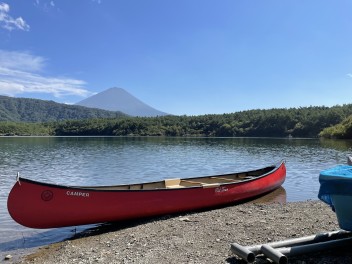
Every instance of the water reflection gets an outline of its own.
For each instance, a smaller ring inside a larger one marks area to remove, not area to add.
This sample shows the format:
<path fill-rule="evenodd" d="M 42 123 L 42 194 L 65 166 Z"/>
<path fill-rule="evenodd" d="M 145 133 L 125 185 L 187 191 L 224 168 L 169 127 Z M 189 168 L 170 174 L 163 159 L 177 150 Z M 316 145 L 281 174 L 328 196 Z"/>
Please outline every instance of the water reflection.
<path fill-rule="evenodd" d="M 341 151 L 347 151 L 352 152 L 352 140 L 345 140 L 321 139 L 320 142 L 321 146 L 325 148 L 330 148 Z"/>
<path fill-rule="evenodd" d="M 287 196 L 285 188 L 281 187 L 263 196 L 257 198 L 252 201 L 254 203 L 262 203 L 267 204 L 274 203 L 285 204 L 287 201 Z"/>

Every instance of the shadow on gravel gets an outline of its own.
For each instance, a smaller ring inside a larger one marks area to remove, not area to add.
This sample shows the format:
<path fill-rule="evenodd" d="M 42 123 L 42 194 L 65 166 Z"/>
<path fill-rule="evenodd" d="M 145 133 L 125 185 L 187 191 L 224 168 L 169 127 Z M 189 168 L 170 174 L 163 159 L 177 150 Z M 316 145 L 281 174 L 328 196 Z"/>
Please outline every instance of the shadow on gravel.
<path fill-rule="evenodd" d="M 152 222 L 164 220 L 171 218 L 175 218 L 181 216 L 181 214 L 177 215 L 168 215 L 159 217 L 147 218 L 140 219 L 134 220 L 130 220 L 115 222 L 111 222 L 99 224 L 94 226 L 94 227 L 86 229 L 80 232 L 75 234 L 71 237 L 66 240 L 73 240 L 78 239 L 84 237 L 94 236 L 102 234 L 107 233 L 118 231 L 127 228 L 131 228 L 140 225 L 146 224 Z"/>

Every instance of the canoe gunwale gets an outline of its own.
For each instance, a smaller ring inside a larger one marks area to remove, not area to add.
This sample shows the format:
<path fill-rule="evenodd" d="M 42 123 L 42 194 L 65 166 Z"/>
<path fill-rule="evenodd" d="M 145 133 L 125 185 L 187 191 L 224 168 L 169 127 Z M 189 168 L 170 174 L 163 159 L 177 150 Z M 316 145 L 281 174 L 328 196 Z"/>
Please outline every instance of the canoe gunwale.
<path fill-rule="evenodd" d="M 33 180 L 26 178 L 17 175 L 16 181 L 21 185 L 21 181 L 33 184 L 38 185 L 54 188 L 70 189 L 79 190 L 99 192 L 140 192 L 161 191 L 165 191 L 186 190 L 194 188 L 206 188 L 212 185 L 212 183 L 206 184 L 201 184 L 199 181 L 199 185 L 187 186 L 174 187 L 170 188 L 165 187 L 161 188 L 139 189 L 113 189 L 119 187 L 124 187 L 136 185 L 141 185 L 162 183 L 166 179 L 158 181 L 150 182 L 136 183 L 117 185 L 86 186 L 78 186 L 64 185 L 44 182 Z M 273 165 L 271 165 L 261 168 L 248 171 L 244 171 L 224 174 L 204 176 L 188 178 L 181 178 L 180 180 L 190 181 L 191 180 L 195 180 L 203 178 L 212 178 L 216 181 L 216 178 L 220 178 L 232 175 L 243 174 L 259 173 L 260 171 L 264 171 L 273 168 L 265 173 L 254 176 L 247 175 L 247 176 L 241 179 L 237 180 L 233 179 L 233 181 L 225 182 L 218 182 L 218 186 L 236 185 L 258 180 L 258 179 L 263 178 L 273 173 L 281 168 L 285 164 L 285 160 L 281 160 L 281 161 Z"/>

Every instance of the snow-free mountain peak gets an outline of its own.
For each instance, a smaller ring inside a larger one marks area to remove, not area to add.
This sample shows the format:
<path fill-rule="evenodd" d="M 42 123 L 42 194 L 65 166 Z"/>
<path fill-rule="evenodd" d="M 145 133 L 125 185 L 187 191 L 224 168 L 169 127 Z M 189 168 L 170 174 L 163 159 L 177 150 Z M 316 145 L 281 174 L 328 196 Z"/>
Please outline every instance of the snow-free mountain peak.
<path fill-rule="evenodd" d="M 157 110 L 146 104 L 129 93 L 125 90 L 121 88 L 114 87 L 101 92 L 85 99 L 75 104 L 78 105 L 94 108 L 97 108 L 112 111 L 120 111 L 128 115 L 133 116 L 149 117 L 167 115 L 167 113 Z"/>

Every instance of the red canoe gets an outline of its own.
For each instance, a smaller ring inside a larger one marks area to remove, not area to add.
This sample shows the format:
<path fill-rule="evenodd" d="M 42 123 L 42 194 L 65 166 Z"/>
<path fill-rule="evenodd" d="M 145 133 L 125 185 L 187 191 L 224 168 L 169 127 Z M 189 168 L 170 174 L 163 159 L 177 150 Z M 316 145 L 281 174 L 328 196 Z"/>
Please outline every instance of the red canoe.
<path fill-rule="evenodd" d="M 11 217 L 20 224 L 32 228 L 49 228 L 80 225 L 115 221 L 181 212 L 233 203 L 267 193 L 281 186 L 285 179 L 286 169 L 284 162 L 278 164 L 255 170 L 244 172 L 212 176 L 182 179 L 167 179 L 162 181 L 125 185 L 89 187 L 83 186 L 64 186 L 38 182 L 23 178 L 19 178 L 9 194 L 7 205 Z"/>

